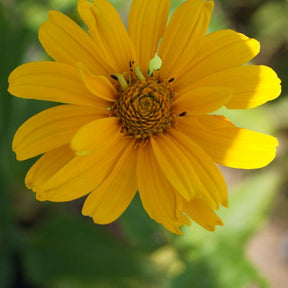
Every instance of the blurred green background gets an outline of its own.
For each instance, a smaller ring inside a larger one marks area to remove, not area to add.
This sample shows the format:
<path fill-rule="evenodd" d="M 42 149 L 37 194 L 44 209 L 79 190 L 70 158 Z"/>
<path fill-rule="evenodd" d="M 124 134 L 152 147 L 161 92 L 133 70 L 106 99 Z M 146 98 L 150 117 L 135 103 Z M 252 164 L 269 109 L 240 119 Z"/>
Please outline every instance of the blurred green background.
<path fill-rule="evenodd" d="M 95 225 L 90 218 L 81 216 L 82 199 L 67 203 L 36 202 L 33 192 L 27 190 L 24 185 L 25 173 L 34 161 L 17 162 L 11 150 L 11 142 L 17 127 L 32 115 L 52 105 L 39 101 L 18 99 L 6 93 L 8 75 L 15 67 L 23 63 L 48 59 L 37 38 L 37 29 L 47 19 L 48 10 L 60 10 L 82 25 L 76 10 L 76 0 L 0 0 L 0 173 L 0 288 L 83 288 L 144 287 L 171 288 L 186 287 L 228 288 L 287 287 L 288 264 L 288 210 L 287 173 L 288 109 L 287 88 L 288 60 L 288 0 L 245 0 L 239 1 L 217 0 L 210 31 L 231 28 L 261 41 L 262 51 L 253 63 L 269 65 L 278 73 L 283 83 L 283 93 L 279 99 L 262 107 L 246 111 L 224 111 L 235 124 L 277 136 L 280 142 L 277 159 L 263 170 L 248 171 L 222 168 L 230 190 L 230 208 L 218 212 L 226 225 L 211 233 L 203 230 L 195 224 L 184 229 L 184 236 L 176 236 L 166 231 L 147 216 L 137 197 L 118 222 L 105 226 Z M 126 21 L 131 1 L 120 0 L 110 0 Z M 183 1 L 172 0 L 171 12 Z"/>

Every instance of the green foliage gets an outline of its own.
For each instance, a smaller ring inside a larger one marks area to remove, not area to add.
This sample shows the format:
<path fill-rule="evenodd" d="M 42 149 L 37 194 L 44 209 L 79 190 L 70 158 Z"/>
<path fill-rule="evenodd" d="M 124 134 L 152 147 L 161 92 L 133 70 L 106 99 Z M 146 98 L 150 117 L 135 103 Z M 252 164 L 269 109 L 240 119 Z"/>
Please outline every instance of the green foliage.
<path fill-rule="evenodd" d="M 137 254 L 118 238 L 94 224 L 86 218 L 81 218 L 71 215 L 57 215 L 46 221 L 41 227 L 25 236 L 23 256 L 26 273 L 33 282 L 50 287 L 44 283 L 56 283 L 60 280 L 62 281 L 66 279 L 82 282 L 90 282 L 99 279 L 113 279 L 114 282 L 117 278 L 138 277 L 140 272 L 139 260 L 137 264 Z"/>
<path fill-rule="evenodd" d="M 167 243 L 167 239 L 163 233 L 163 230 L 159 229 L 159 225 L 149 217 L 143 208 L 139 196 L 137 195 L 132 203 L 121 217 L 120 219 L 126 234 L 132 246 L 139 247 L 144 253 L 144 251 L 148 253 L 153 251 L 158 248 Z"/>
<path fill-rule="evenodd" d="M 231 191 L 229 209 L 222 209 L 219 214 L 224 223 L 224 227 L 218 228 L 216 233 L 210 233 L 198 227 L 185 229 L 184 236 L 176 241 L 177 245 L 184 251 L 183 256 L 192 271 L 200 269 L 199 273 L 191 273 L 194 277 L 184 274 L 179 276 L 175 281 L 179 283 L 178 281 L 187 281 L 186 284 L 193 284 L 193 287 L 216 287 L 227 288 L 231 287 L 240 288 L 247 287 L 252 283 L 257 283 L 263 287 L 268 287 L 264 280 L 260 277 L 255 269 L 246 258 L 245 253 L 245 249 L 247 242 L 251 236 L 262 224 L 266 214 L 279 185 L 279 175 L 268 170 L 258 175 L 252 175 Z M 202 283 L 202 286 L 196 283 Z M 204 285 L 208 280 L 209 283 Z M 198 267 L 198 260 L 200 264 Z M 195 274 L 197 279 L 195 280 Z"/>

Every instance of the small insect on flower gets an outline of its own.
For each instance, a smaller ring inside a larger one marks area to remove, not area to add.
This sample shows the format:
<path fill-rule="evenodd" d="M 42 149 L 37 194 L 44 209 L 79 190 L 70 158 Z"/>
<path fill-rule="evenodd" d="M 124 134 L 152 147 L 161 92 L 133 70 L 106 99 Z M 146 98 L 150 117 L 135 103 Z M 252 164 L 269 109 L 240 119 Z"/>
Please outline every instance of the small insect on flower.
<path fill-rule="evenodd" d="M 281 92 L 280 81 L 274 71 L 266 66 L 244 65 L 259 53 L 260 47 L 257 41 L 231 30 L 220 30 L 206 35 L 214 5 L 213 1 L 187 0 L 174 12 L 167 26 L 170 0 L 134 0 L 131 6 L 127 31 L 115 9 L 107 0 L 79 0 L 77 9 L 88 28 L 88 34 L 61 12 L 49 11 L 49 19 L 39 28 L 39 39 L 46 52 L 55 60 L 24 64 L 13 71 L 9 78 L 9 92 L 17 97 L 58 102 L 62 104 L 46 110 L 29 119 L 17 131 L 12 145 L 19 161 L 42 154 L 26 175 L 26 186 L 36 192 L 37 200 L 68 201 L 87 195 L 82 214 L 91 216 L 95 223 L 106 224 L 116 220 L 126 209 L 138 190 L 144 208 L 152 219 L 160 223 L 173 233 L 182 234 L 181 226 L 190 224 L 191 219 L 210 231 L 223 224 L 214 211 L 220 205 L 228 207 L 226 183 L 216 164 L 238 168 L 251 169 L 263 167 L 274 159 L 278 140 L 270 136 L 237 127 L 224 117 L 211 114 L 223 106 L 229 109 L 247 109 L 258 106 L 277 97 Z"/>

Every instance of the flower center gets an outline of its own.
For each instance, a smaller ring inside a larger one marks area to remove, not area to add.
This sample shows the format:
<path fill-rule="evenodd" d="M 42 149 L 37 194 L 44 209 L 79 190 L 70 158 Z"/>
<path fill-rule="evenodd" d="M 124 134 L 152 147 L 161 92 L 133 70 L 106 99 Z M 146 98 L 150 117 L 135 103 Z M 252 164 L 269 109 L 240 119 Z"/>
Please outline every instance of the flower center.
<path fill-rule="evenodd" d="M 135 69 L 135 74 L 130 75 L 128 83 L 126 81 L 123 76 L 120 75 L 122 79 L 117 78 L 121 85 L 122 89 L 118 88 L 118 100 L 113 104 L 112 113 L 121 121 L 122 128 L 121 132 L 139 139 L 144 139 L 158 133 L 163 133 L 171 126 L 171 122 L 174 118 L 171 109 L 171 104 L 173 96 L 173 92 L 169 83 L 162 83 L 148 75 L 144 76 L 140 71 Z"/>

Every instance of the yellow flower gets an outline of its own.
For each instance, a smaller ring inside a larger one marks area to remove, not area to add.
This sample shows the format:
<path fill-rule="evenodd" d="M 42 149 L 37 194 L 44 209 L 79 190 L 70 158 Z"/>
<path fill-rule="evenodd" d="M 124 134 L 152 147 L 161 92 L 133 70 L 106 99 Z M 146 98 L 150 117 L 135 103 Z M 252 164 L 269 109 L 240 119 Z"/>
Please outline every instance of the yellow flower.
<path fill-rule="evenodd" d="M 50 11 L 48 20 L 39 28 L 39 39 L 45 50 L 55 61 L 29 63 L 16 68 L 9 77 L 9 92 L 17 97 L 66 103 L 46 110 L 27 120 L 16 133 L 13 144 L 18 161 L 44 154 L 31 168 L 26 177 L 26 186 L 36 192 L 37 200 L 69 201 L 89 194 L 83 208 L 83 214 L 93 217 L 94 222 L 102 224 L 110 223 L 119 217 L 128 206 L 138 190 L 144 208 L 151 217 L 171 231 L 178 234 L 182 233 L 179 227 L 190 224 L 190 218 L 208 230 L 213 230 L 222 223 L 214 211 L 219 205 L 228 206 L 226 185 L 222 175 L 215 163 L 231 167 L 249 169 L 262 167 L 270 163 L 275 156 L 277 141 L 274 137 L 235 127 L 226 117 L 210 115 L 224 105 L 229 109 L 248 109 L 262 104 L 277 97 L 281 93 L 280 82 L 273 70 L 265 66 L 243 65 L 259 53 L 259 42 L 229 29 L 206 34 L 214 4 L 213 1 L 189 0 L 183 3 L 172 16 L 167 27 L 170 0 L 133 0 L 129 16 L 127 32 L 117 12 L 107 0 L 79 0 L 78 11 L 88 27 L 88 34 L 66 16 L 56 11 Z M 154 58 L 154 62 L 163 61 L 160 69 L 152 69 L 159 65 L 149 61 Z"/>

